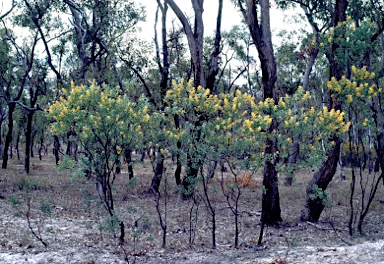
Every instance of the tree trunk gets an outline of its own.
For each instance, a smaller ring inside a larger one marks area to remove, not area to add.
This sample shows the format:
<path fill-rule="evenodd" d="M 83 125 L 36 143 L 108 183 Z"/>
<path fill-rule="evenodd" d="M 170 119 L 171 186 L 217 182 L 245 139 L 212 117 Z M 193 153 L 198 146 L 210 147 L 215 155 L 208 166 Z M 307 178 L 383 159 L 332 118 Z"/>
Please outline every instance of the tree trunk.
<path fill-rule="evenodd" d="M 19 131 L 16 138 L 15 149 L 17 153 L 17 158 L 19 162 L 20 160 L 20 155 L 19 148 L 20 136 L 21 132 Z M 11 149 L 11 159 L 12 157 L 12 147 Z"/>
<path fill-rule="evenodd" d="M 181 177 L 182 165 L 180 159 L 180 154 L 181 153 L 177 152 L 176 157 L 176 166 L 175 175 L 175 179 L 177 186 L 180 186 L 181 184 Z M 177 143 L 177 149 L 180 150 L 181 148 L 181 143 L 179 140 Z"/>
<path fill-rule="evenodd" d="M 131 155 L 132 151 L 130 150 L 126 150 L 125 153 L 125 158 L 128 165 L 128 175 L 130 181 L 134 176 L 132 160 L 132 156 Z"/>
<path fill-rule="evenodd" d="M 8 157 L 8 153 L 10 146 L 11 148 L 13 129 L 13 114 L 15 107 L 15 103 L 12 103 L 8 104 L 9 109 L 8 112 L 8 131 L 6 137 L 6 139 L 4 145 L 4 149 L 2 159 L 3 160 L 2 165 L 2 169 L 7 169 Z"/>
<path fill-rule="evenodd" d="M 303 210 L 302 210 L 300 219 L 303 221 L 317 222 L 325 206 L 323 200 L 317 197 L 313 199 L 310 198 L 313 191 L 314 186 L 316 186 L 324 192 L 331 181 L 335 173 L 336 173 L 340 150 L 341 142 L 340 140 L 336 138 L 335 144 L 329 152 L 328 157 L 326 160 L 315 173 L 312 179 L 308 185 L 306 189 L 307 199 L 306 204 Z"/>
<path fill-rule="evenodd" d="M 258 16 L 256 4 L 254 0 L 246 0 L 246 9 L 243 7 L 242 2 L 238 0 L 238 3 L 245 20 L 249 28 L 251 36 L 259 54 L 259 58 L 261 65 L 262 74 L 263 96 L 264 100 L 272 97 L 277 105 L 277 99 L 276 92 L 274 88 L 277 78 L 277 70 L 272 41 L 272 36 L 270 26 L 270 0 L 260 0 L 260 19 Z M 278 182 L 276 167 L 277 160 L 267 160 L 264 166 L 263 185 L 264 191 L 262 197 L 262 215 L 261 220 L 263 224 L 270 225 L 276 225 L 282 221 L 279 199 Z M 276 120 L 273 120 L 268 132 L 268 134 L 274 138 L 267 138 L 266 143 L 265 154 L 274 157 L 276 154 L 278 149 L 277 144 L 277 138 L 273 137 L 273 133 L 277 126 Z"/>
<path fill-rule="evenodd" d="M 31 148 L 32 130 L 32 122 L 33 112 L 28 111 L 27 114 L 27 124 L 25 134 L 26 139 L 25 146 L 25 159 L 24 170 L 26 174 L 29 174 L 30 170 L 30 160 Z"/>
<path fill-rule="evenodd" d="M 155 193 L 159 193 L 161 180 L 164 170 L 164 157 L 160 151 L 159 149 L 156 155 L 156 163 L 155 174 L 152 180 L 150 191 L 151 192 Z"/>
<path fill-rule="evenodd" d="M 55 135 L 54 136 L 54 146 L 53 151 L 55 158 L 55 162 L 57 166 L 60 160 L 59 154 L 60 150 L 60 144 L 59 137 Z"/>
<path fill-rule="evenodd" d="M 203 56 L 204 27 L 202 14 L 204 10 L 203 5 L 204 0 L 191 0 L 194 12 L 194 28 L 192 29 L 188 19 L 185 15 L 180 9 L 178 5 L 172 0 L 166 0 L 165 2 L 170 6 L 176 15 L 183 26 L 183 29 L 187 37 L 188 44 L 194 69 L 194 83 L 196 87 L 200 85 L 204 87 L 206 86 L 206 80 L 205 80 L 203 64 L 204 63 Z"/>
<path fill-rule="evenodd" d="M 219 57 L 221 50 L 220 44 L 221 40 L 221 24 L 222 18 L 223 0 L 219 0 L 219 4 L 218 13 L 216 21 L 216 32 L 214 45 L 214 49 L 212 53 L 210 58 L 209 71 L 207 77 L 206 84 L 206 88 L 207 88 L 211 89 L 212 93 L 217 93 L 216 89 L 215 84 L 216 77 L 219 71 Z"/>
<path fill-rule="evenodd" d="M 279 200 L 278 179 L 278 174 L 276 168 L 276 160 L 271 161 L 267 160 L 264 167 L 263 182 L 262 208 L 261 222 L 262 222 L 268 225 L 278 225 L 282 221 L 281 214 L 280 204 Z M 266 144 L 265 153 L 276 153 L 277 149 L 277 140 L 275 140 L 267 139 Z M 276 121 L 274 120 L 271 128 L 272 129 L 275 127 Z"/>
<path fill-rule="evenodd" d="M 162 111 L 165 106 L 163 101 L 165 97 L 168 86 L 169 76 L 169 67 L 167 37 L 167 17 L 168 5 L 165 0 L 163 4 L 159 1 L 161 0 L 157 0 L 158 4 L 162 14 L 162 25 L 161 29 L 162 35 L 162 60 L 160 57 L 159 46 L 158 44 L 156 27 L 157 21 L 157 15 L 156 13 L 155 34 L 155 38 L 156 56 L 159 69 L 161 74 L 160 89 L 160 94 L 162 102 L 159 107 Z M 159 148 L 156 155 L 156 165 L 150 188 L 150 192 L 158 193 L 159 191 L 160 185 L 164 170 L 164 157 Z"/>
<path fill-rule="evenodd" d="M 324 208 L 323 200 L 316 198 L 312 200 L 311 197 L 313 187 L 316 186 L 324 192 L 331 181 L 337 170 L 340 154 L 341 141 L 338 136 L 334 135 L 332 140 L 336 143 L 327 154 L 327 158 L 316 172 L 306 188 L 307 200 L 305 205 L 301 213 L 300 219 L 303 221 L 317 222 Z M 330 74 L 329 78 L 334 77 L 340 81 L 344 71 L 344 68 L 340 61 L 336 57 L 339 49 L 342 48 L 337 43 L 333 42 L 331 52 L 326 54 L 329 64 Z M 348 4 L 348 0 L 336 0 L 333 26 L 337 26 L 338 23 L 346 20 L 346 11 Z M 337 97 L 335 95 L 330 97 L 330 109 L 341 110 L 342 106 Z"/>
<path fill-rule="evenodd" d="M 0 156 L 2 156 L 3 152 L 3 148 L 2 133 L 2 125 L 4 120 L 1 118 L 1 115 L 0 118 Z"/>

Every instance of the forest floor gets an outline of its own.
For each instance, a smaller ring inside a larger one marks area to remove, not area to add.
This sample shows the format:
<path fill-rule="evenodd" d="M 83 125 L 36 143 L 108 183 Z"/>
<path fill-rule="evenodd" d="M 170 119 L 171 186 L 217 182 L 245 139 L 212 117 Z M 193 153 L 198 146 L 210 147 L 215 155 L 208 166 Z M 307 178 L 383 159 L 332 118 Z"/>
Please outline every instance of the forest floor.
<path fill-rule="evenodd" d="M 106 212 L 101 205 L 93 181 L 84 179 L 71 182 L 69 173 L 57 171 L 52 156 L 44 156 L 41 161 L 36 158 L 32 158 L 32 169 L 29 175 L 24 174 L 23 162 L 11 159 L 7 170 L 0 170 L 0 263 L 6 264 L 17 263 L 76 263 L 80 264 L 103 263 L 301 263 L 384 263 L 384 191 L 381 183 L 363 226 L 363 234 L 351 236 L 348 235 L 350 183 L 349 177 L 350 171 L 344 170 L 348 180 L 342 181 L 336 179 L 328 186 L 332 197 L 332 205 L 326 208 L 317 224 L 299 221 L 300 212 L 305 202 L 305 186 L 314 172 L 302 171 L 296 174 L 293 185 L 288 187 L 280 184 L 280 196 L 283 221 L 279 227 L 266 227 L 262 245 L 257 245 L 260 228 L 261 192 L 261 175 L 253 175 L 253 187 L 246 189 L 240 199 L 240 231 L 238 248 L 234 248 L 234 217 L 219 186 L 213 194 L 212 203 L 216 209 L 217 217 L 217 249 L 211 249 L 211 222 L 204 203 L 200 203 L 196 214 L 196 205 L 192 208 L 193 202 L 182 200 L 171 176 L 162 185 L 167 187 L 168 196 L 162 195 L 160 200 L 161 210 L 164 214 L 164 197 L 167 197 L 167 249 L 162 248 L 162 232 L 156 207 L 156 197 L 147 192 L 153 174 L 151 165 L 148 161 L 135 165 L 136 182 L 129 182 L 125 171 L 116 177 L 115 188 L 115 208 L 125 225 L 125 245 L 120 245 L 106 217 Z M 359 185 L 353 201 L 358 216 L 362 204 Z M 190 227 L 196 219 L 196 228 L 191 231 Z M 224 178 L 229 181 L 231 176 L 227 173 Z"/>

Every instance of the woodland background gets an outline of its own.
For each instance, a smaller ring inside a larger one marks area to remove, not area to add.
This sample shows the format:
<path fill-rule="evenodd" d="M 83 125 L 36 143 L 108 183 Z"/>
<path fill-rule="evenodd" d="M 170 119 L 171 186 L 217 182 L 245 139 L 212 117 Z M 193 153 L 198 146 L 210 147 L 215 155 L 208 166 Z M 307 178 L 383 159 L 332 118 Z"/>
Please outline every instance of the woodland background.
<path fill-rule="evenodd" d="M 85 226 L 80 222 L 69 226 L 69 230 L 79 229 L 78 241 L 89 235 L 86 244 L 104 246 L 127 263 L 150 258 L 152 247 L 179 251 L 217 249 L 225 245 L 234 250 L 259 250 L 263 251 L 273 244 L 288 248 L 309 243 L 359 243 L 367 239 L 381 239 L 384 154 L 383 122 L 384 24 L 384 2 L 364 0 L 309 1 L 219 0 L 218 10 L 208 10 L 217 18 L 214 35 L 204 31 L 204 0 L 191 0 L 193 16 L 187 16 L 174 0 L 152 1 L 157 7 L 152 44 L 142 38 L 137 24 L 145 19 L 145 10 L 138 1 L 109 0 L 13 1 L 8 10 L 2 10 L 0 30 L 0 152 L 2 159 L 0 182 L 2 205 L 7 213 L 3 225 L 2 251 L 16 254 L 15 247 L 44 251 L 51 244 L 57 247 L 65 236 L 60 228 L 68 218 L 90 220 Z M 286 21 L 303 25 L 303 30 L 285 30 L 278 33 L 279 44 L 270 29 L 270 7 L 283 10 L 294 8 L 301 12 Z M 242 23 L 227 31 L 221 30 L 223 5 L 229 5 L 243 17 Z M 311 228 L 322 231 L 324 241 L 311 235 Z M 14 231 L 24 227 L 31 240 Z M 284 255 L 270 261 L 287 261 L 288 252 Z M 177 19 L 169 21 L 171 11 Z"/>

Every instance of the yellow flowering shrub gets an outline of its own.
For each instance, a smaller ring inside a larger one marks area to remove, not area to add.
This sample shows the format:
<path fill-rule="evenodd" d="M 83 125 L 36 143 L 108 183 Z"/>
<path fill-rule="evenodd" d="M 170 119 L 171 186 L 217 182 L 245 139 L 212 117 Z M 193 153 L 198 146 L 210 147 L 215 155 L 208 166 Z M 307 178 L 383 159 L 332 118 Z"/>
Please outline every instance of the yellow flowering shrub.
<path fill-rule="evenodd" d="M 101 163 L 108 167 L 109 162 L 116 159 L 123 154 L 126 148 L 141 147 L 144 135 L 151 125 L 151 119 L 148 104 L 145 99 L 141 98 L 137 103 L 131 101 L 126 96 L 120 95 L 117 90 L 107 86 L 97 86 L 94 82 L 89 86 L 76 86 L 72 81 L 70 89 L 63 89 L 63 95 L 60 99 L 50 106 L 47 112 L 47 117 L 52 120 L 51 131 L 54 135 L 62 136 L 66 135 L 69 131 L 75 132 L 76 138 L 81 144 L 82 151 L 86 153 L 87 157 L 92 157 L 92 162 L 89 166 L 93 166 L 97 163 Z M 99 173 L 106 173 L 104 169 Z"/>
<path fill-rule="evenodd" d="M 329 140 L 331 134 L 341 134 L 347 131 L 350 124 L 344 120 L 344 113 L 335 110 L 321 109 L 317 110 L 310 106 L 312 97 L 308 91 L 304 91 L 302 87 L 298 88 L 296 93 L 279 98 L 276 103 L 271 97 L 257 103 L 254 98 L 248 94 L 237 91 L 233 94 L 226 94 L 212 95 L 209 89 L 193 87 L 191 82 L 186 83 L 182 81 L 178 84 L 173 81 L 173 88 L 167 92 L 165 101 L 169 106 L 165 109 L 166 115 L 171 116 L 178 115 L 181 125 L 177 128 L 174 123 L 168 127 L 166 133 L 171 146 L 175 149 L 177 140 L 182 143 L 182 152 L 185 157 L 189 154 L 201 163 L 205 160 L 214 160 L 219 161 L 237 158 L 255 169 L 263 165 L 266 159 L 284 158 L 288 156 L 295 135 L 302 134 L 302 139 L 313 143 L 309 144 L 301 144 L 301 152 L 315 153 L 314 148 L 320 152 L 332 143 Z M 267 138 L 278 140 L 280 151 L 271 156 L 264 155 L 265 142 Z M 277 124 L 277 129 L 271 132 L 267 132 L 274 119 Z M 321 138 L 322 142 L 318 143 Z"/>

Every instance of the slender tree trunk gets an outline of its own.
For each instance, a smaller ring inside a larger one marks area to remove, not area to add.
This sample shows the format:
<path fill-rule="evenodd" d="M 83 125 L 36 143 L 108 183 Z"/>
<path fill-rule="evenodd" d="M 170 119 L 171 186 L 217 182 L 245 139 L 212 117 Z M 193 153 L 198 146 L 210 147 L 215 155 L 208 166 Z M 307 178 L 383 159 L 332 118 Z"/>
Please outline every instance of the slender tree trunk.
<path fill-rule="evenodd" d="M 17 154 L 17 158 L 19 162 L 20 160 L 20 153 L 19 149 L 20 135 L 21 134 L 20 129 L 19 131 L 16 138 L 15 149 Z M 12 157 L 12 147 L 11 149 L 11 159 Z"/>
<path fill-rule="evenodd" d="M 42 135 L 40 138 L 40 144 L 38 152 L 39 156 L 39 160 L 42 160 L 42 152 L 44 148 L 44 138 Z M 45 156 L 45 153 L 44 154 Z"/>
<path fill-rule="evenodd" d="M 53 151 L 55 158 L 55 162 L 57 166 L 60 160 L 59 154 L 60 150 L 60 144 L 59 137 L 55 135 L 54 136 L 54 146 Z"/>
<path fill-rule="evenodd" d="M 155 174 L 152 180 L 151 187 L 150 191 L 155 193 L 159 193 L 160 185 L 162 177 L 164 170 L 164 157 L 159 149 L 157 152 L 156 157 L 156 161 Z"/>
<path fill-rule="evenodd" d="M 157 32 L 156 27 L 158 18 L 156 13 L 155 34 L 155 38 L 156 56 L 159 69 L 161 74 L 160 89 L 160 95 L 162 100 L 159 107 L 162 111 L 165 106 L 163 101 L 165 97 L 168 86 L 169 76 L 169 62 L 168 57 L 167 30 L 167 17 L 168 5 L 166 0 L 162 5 L 161 0 L 157 0 L 158 4 L 158 8 L 161 10 L 162 18 L 161 29 L 162 35 L 162 59 L 161 59 L 157 37 Z M 159 192 L 160 185 L 164 170 L 164 157 L 158 148 L 156 156 L 156 165 L 154 175 L 151 182 L 150 191 L 155 193 Z"/>
<path fill-rule="evenodd" d="M 253 0 L 246 0 L 246 8 L 243 7 L 242 1 L 237 0 L 244 18 L 248 25 L 252 39 L 258 50 L 262 73 L 263 96 L 264 100 L 272 97 L 277 105 L 277 97 L 275 89 L 275 85 L 277 78 L 277 70 L 272 41 L 272 37 L 270 25 L 270 0 L 260 0 L 260 17 L 258 17 L 256 2 Z M 276 168 L 276 164 L 278 157 L 273 160 L 266 160 L 264 167 L 262 205 L 262 215 L 261 220 L 263 224 L 270 225 L 276 225 L 282 221 L 279 197 L 278 184 L 278 180 Z M 273 132 L 277 127 L 276 119 L 273 121 L 267 132 L 271 138 L 266 139 L 265 154 L 275 157 L 278 150 L 277 143 L 277 138 L 273 137 Z"/>
<path fill-rule="evenodd" d="M 31 158 L 35 157 L 34 156 L 35 146 L 35 139 L 37 132 L 37 131 L 32 132 L 34 130 L 31 130 L 31 147 L 30 146 L 31 150 Z M 31 127 L 32 125 L 32 119 L 31 121 Z"/>
<path fill-rule="evenodd" d="M 213 51 L 211 55 L 209 67 L 209 71 L 206 79 L 206 88 L 207 88 L 211 89 L 212 93 L 217 93 L 216 89 L 215 84 L 216 77 L 219 71 L 219 57 L 221 50 L 220 44 L 221 40 L 221 24 L 222 18 L 223 0 L 219 0 L 219 5 L 217 18 L 216 23 L 216 33 L 214 47 Z"/>
<path fill-rule="evenodd" d="M 30 160 L 31 148 L 32 130 L 32 122 L 33 112 L 28 111 L 27 114 L 27 122 L 25 134 L 26 139 L 25 146 L 25 159 L 24 170 L 26 174 L 29 174 L 30 170 Z"/>
<path fill-rule="evenodd" d="M 4 145 L 4 149 L 2 159 L 3 160 L 2 165 L 2 169 L 7 169 L 8 157 L 8 153 L 10 146 L 11 148 L 13 129 L 13 114 L 15 107 L 15 103 L 11 103 L 9 104 L 8 105 L 9 108 L 8 113 L 8 129 L 5 142 Z"/>
<path fill-rule="evenodd" d="M 128 175 L 130 181 L 133 177 L 134 178 L 133 166 L 132 161 L 132 151 L 128 149 L 128 150 L 125 151 L 125 158 L 128 165 Z"/>
<path fill-rule="evenodd" d="M 176 166 L 175 175 L 175 179 L 177 186 L 180 186 L 181 184 L 181 177 L 182 165 L 180 159 L 180 154 L 181 153 L 177 152 L 176 157 Z M 181 148 L 181 143 L 179 140 L 177 143 L 177 149 L 180 150 Z"/>
<path fill-rule="evenodd" d="M 1 114 L 0 117 L 0 156 L 2 156 L 3 152 L 3 147 L 2 132 L 2 125 L 4 120 L 5 119 L 1 118 Z M 1 104 L 0 102 L 0 106 L 1 108 Z"/>

